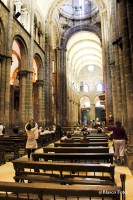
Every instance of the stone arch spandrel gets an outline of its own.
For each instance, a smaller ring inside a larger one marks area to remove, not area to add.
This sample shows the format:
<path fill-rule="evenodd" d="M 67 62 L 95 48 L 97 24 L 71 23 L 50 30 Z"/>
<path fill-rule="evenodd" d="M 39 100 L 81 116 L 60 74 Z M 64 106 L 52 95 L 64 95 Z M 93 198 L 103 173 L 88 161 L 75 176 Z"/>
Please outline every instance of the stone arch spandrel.
<path fill-rule="evenodd" d="M 43 62 L 41 56 L 40 55 L 36 53 L 34 56 L 34 59 L 36 63 L 37 69 L 37 80 L 43 80 L 44 78 L 43 66 Z"/>
<path fill-rule="evenodd" d="M 4 49 L 5 43 L 5 31 L 3 23 L 0 17 L 0 54 L 4 54 L 5 48 Z"/>

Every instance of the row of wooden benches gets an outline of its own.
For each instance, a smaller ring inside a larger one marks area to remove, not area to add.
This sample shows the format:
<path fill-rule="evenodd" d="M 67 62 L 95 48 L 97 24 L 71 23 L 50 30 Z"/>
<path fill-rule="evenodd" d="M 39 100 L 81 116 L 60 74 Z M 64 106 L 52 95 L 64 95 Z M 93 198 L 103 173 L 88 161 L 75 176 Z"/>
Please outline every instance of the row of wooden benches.
<path fill-rule="evenodd" d="M 120 200 L 121 193 L 123 193 L 122 188 L 117 186 L 90 186 L 84 185 L 86 186 L 80 185 L 74 185 L 72 188 L 71 185 L 51 185 L 53 184 L 48 185 L 44 183 L 29 183 L 31 184 L 23 183 L 18 183 L 4 182 L 0 182 L 0 191 L 6 192 L 4 193 L 0 193 L 0 199 L 3 200 L 40 200 L 57 199 L 61 200 L 65 198 L 66 199 L 71 196 L 71 199 L 75 199 L 79 200 L 80 197 L 84 197 L 88 199 L 98 198 L 98 196 L 101 200 L 106 199 Z"/>
<path fill-rule="evenodd" d="M 77 142 L 77 146 L 73 147 L 46 147 L 43 148 L 44 153 L 34 153 L 32 156 L 34 161 L 28 161 L 27 159 L 21 158 L 12 161 L 15 170 L 15 174 L 14 178 L 17 183 L 0 183 L 0 191 L 13 192 L 12 194 L 5 193 L 2 198 L 0 193 L 0 199 L 34 199 L 42 200 L 51 198 L 56 199 L 61 199 L 65 197 L 66 200 L 69 195 L 73 200 L 76 196 L 78 200 L 80 196 L 83 197 L 92 199 L 92 197 L 98 197 L 102 199 L 107 198 L 116 199 L 120 199 L 121 193 L 124 194 L 125 192 L 124 183 L 125 185 L 125 175 L 121 175 L 122 187 L 117 187 L 115 181 L 114 177 L 115 171 L 115 165 L 111 163 L 113 163 L 113 154 L 110 154 L 108 146 L 99 146 L 100 143 L 98 142 L 97 146 L 92 145 L 88 145 L 85 147 L 78 147 L 79 142 Z M 28 185 L 26 181 L 30 182 Z M 124 195 L 122 195 L 123 199 L 124 200 Z M 60 162 L 54 162 L 58 160 Z M 97 162 L 94 165 L 94 161 Z M 26 183 L 21 183 L 19 182 L 26 182 Z M 25 192 L 25 195 L 21 194 Z M 99 163 L 102 161 L 103 163 Z M 100 150 L 101 152 L 97 151 Z"/>
<path fill-rule="evenodd" d="M 4 164 L 7 161 L 12 160 L 18 158 L 26 153 L 25 145 L 26 141 L 26 135 L 21 136 L 13 135 L 6 135 L 8 136 L 0 137 L 0 147 L 1 151 L 0 156 L 0 165 Z M 74 145 L 75 146 L 79 146 L 83 147 L 88 146 L 108 146 L 108 143 L 104 141 L 107 141 L 107 138 L 104 136 L 89 135 L 90 143 L 85 143 L 79 144 L 79 142 L 75 142 Z M 51 135 L 54 135 L 52 134 L 48 134 L 40 136 L 38 140 L 39 148 L 50 143 L 50 142 L 54 142 L 55 137 Z M 57 142 L 56 141 L 55 146 L 72 146 L 71 144 L 67 144 L 59 142 Z M 79 137 L 75 137 L 75 141 L 79 141 L 80 138 Z"/>
<path fill-rule="evenodd" d="M 84 188 L 84 187 L 80 186 L 84 184 L 86 189 L 86 184 L 87 186 L 90 191 L 93 184 L 94 193 L 90 192 L 87 197 L 93 197 L 93 195 L 97 195 L 97 189 L 100 188 L 99 193 L 101 193 L 103 186 L 105 191 L 107 191 L 109 187 L 114 191 L 118 194 L 119 193 L 125 194 L 125 191 L 123 186 L 117 190 L 118 189 L 116 186 L 114 177 L 115 165 L 111 164 L 97 164 L 75 163 L 61 163 L 53 162 L 33 161 L 29 161 L 22 159 L 18 159 L 13 161 L 13 163 L 15 171 L 15 176 L 14 178 L 16 182 L 22 182 L 26 181 L 31 182 L 36 182 L 38 186 L 38 182 L 48 183 L 49 187 L 51 187 L 49 184 L 53 183 L 60 186 L 57 187 L 62 188 L 62 185 L 73 185 L 73 190 L 78 183 L 79 192 L 81 187 Z M 120 199 L 120 196 L 115 196 L 112 191 L 112 193 L 110 197 L 112 197 L 112 199 Z M 125 178 L 121 178 L 123 179 L 123 185 L 125 184 Z M 78 195 L 82 197 L 82 192 Z M 103 197 L 107 196 L 103 194 L 102 197 Z M 52 195 L 54 194 L 52 191 Z M 72 194 L 71 191 L 70 194 Z M 89 187 L 90 184 L 90 189 Z"/>
<path fill-rule="evenodd" d="M 26 149 L 25 149 L 27 137 L 26 135 L 20 135 L 10 134 L 12 135 L 8 135 L 0 136 L 0 165 L 4 164 L 7 162 L 5 161 L 10 161 L 14 159 L 18 158 L 23 155 L 26 154 Z M 51 133 L 47 135 L 47 134 L 44 136 L 40 136 L 40 138 L 38 140 L 39 148 L 45 145 L 47 145 L 51 142 L 53 141 L 54 143 L 54 138 Z"/>

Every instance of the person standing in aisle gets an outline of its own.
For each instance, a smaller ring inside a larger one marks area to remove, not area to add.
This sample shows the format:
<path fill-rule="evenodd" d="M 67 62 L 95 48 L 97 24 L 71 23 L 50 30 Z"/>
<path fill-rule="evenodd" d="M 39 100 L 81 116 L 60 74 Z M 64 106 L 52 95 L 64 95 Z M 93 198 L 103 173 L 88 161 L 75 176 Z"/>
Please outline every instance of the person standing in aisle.
<path fill-rule="evenodd" d="M 115 126 L 110 126 L 106 129 L 112 131 L 112 136 L 114 148 L 114 154 L 115 162 L 118 163 L 118 157 L 120 160 L 120 164 L 123 165 L 125 161 L 124 160 L 125 146 L 127 142 L 128 139 L 126 133 L 125 129 L 123 128 L 120 121 L 116 121 L 115 124 Z"/>
<path fill-rule="evenodd" d="M 25 129 L 27 136 L 26 148 L 28 152 L 28 159 L 29 161 L 31 157 L 31 153 L 34 153 L 37 148 L 38 144 L 37 146 L 37 142 L 36 140 L 37 138 L 36 133 L 37 128 L 38 130 L 38 125 L 34 120 L 34 127 L 30 122 L 25 125 Z"/>

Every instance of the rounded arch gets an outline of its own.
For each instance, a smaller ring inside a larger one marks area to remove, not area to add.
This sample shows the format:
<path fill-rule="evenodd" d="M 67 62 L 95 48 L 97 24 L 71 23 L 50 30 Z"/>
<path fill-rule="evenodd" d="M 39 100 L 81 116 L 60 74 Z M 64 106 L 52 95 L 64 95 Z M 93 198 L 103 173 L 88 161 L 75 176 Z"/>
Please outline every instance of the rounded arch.
<path fill-rule="evenodd" d="M 43 62 L 41 56 L 37 53 L 36 52 L 33 58 L 33 67 L 34 71 L 36 74 L 35 78 L 36 76 L 36 80 L 43 80 Z"/>
<path fill-rule="evenodd" d="M 99 96 L 97 96 L 94 98 L 95 106 L 96 107 L 103 107 L 104 109 L 104 104 L 103 106 L 100 102 Z"/>
<path fill-rule="evenodd" d="M 64 38 L 63 42 L 65 47 L 68 41 L 72 36 L 72 35 L 82 31 L 86 31 L 91 32 L 97 35 L 98 36 L 100 41 L 102 41 L 101 34 L 99 27 L 95 25 L 82 25 L 74 27 L 73 27 L 66 31 L 64 35 L 63 36 L 63 40 Z"/>
<path fill-rule="evenodd" d="M 27 44 L 26 45 L 25 40 L 19 35 L 15 35 L 12 42 L 13 46 L 12 44 L 12 49 L 18 53 L 20 58 L 21 58 L 22 62 L 20 63 L 19 70 L 24 70 L 26 67 L 27 65 L 28 67 L 27 62 L 28 51 Z"/>
<path fill-rule="evenodd" d="M 90 108 L 90 97 L 89 97 L 85 95 L 85 96 L 80 97 L 80 108 Z"/>

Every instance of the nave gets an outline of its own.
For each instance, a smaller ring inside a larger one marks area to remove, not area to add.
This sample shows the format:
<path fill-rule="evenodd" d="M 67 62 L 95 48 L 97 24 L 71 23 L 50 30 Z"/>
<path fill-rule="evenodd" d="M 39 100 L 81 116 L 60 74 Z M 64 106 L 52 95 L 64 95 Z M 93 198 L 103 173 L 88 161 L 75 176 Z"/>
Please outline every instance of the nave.
<path fill-rule="evenodd" d="M 120 178 L 120 174 L 123 173 L 127 174 L 126 175 L 126 182 L 125 186 L 126 196 L 126 200 L 132 200 L 133 194 L 132 186 L 133 184 L 133 179 L 132 174 L 128 167 L 125 165 L 126 166 L 122 166 L 116 165 L 115 168 L 115 181 L 117 186 L 121 186 Z M 0 181 L 14 182 L 13 176 L 14 178 L 15 174 L 15 173 L 12 162 L 5 162 L 7 163 L 1 166 L 0 167 Z M 113 152 L 112 143 L 113 142 L 109 142 L 109 146 L 110 148 L 109 152 L 111 153 Z M 36 151 L 36 153 L 43 153 L 43 149 L 41 148 Z M 21 158 L 23 159 L 27 159 L 27 155 L 26 155 Z M 53 147 L 53 143 L 49 145 L 49 147 Z M 48 184 L 47 182 L 46 184 Z"/>

